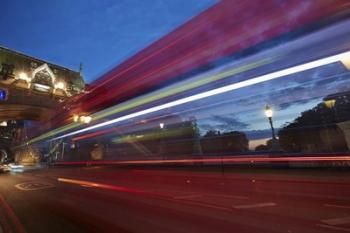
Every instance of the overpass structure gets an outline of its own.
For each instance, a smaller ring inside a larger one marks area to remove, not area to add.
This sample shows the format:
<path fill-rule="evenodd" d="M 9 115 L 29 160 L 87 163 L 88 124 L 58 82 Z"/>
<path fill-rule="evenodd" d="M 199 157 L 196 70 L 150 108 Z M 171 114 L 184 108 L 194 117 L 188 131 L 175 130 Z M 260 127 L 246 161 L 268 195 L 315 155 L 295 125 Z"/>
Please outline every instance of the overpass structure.
<path fill-rule="evenodd" d="M 82 92 L 85 85 L 80 73 L 33 57 L 28 56 L 6 48 L 0 47 L 0 88 L 3 94 L 3 98 L 0 102 L 0 121 L 19 120 L 27 120 L 42 121 L 50 119 L 54 111 L 61 102 L 72 96 Z"/>

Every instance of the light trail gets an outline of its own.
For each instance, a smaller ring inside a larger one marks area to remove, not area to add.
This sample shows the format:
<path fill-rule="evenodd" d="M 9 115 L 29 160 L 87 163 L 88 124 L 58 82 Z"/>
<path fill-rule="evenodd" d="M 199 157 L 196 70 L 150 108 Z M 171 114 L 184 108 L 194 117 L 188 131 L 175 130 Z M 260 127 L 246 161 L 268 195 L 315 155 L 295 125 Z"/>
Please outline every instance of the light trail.
<path fill-rule="evenodd" d="M 183 98 L 160 105 L 126 115 L 104 122 L 91 126 L 51 139 L 55 140 L 67 137 L 102 127 L 117 123 L 124 121 L 155 112 L 187 103 L 217 95 L 249 86 L 283 77 L 315 68 L 337 62 L 341 61 L 348 58 L 350 56 L 350 52 L 345 52 L 336 55 L 320 59 L 292 67 L 253 78 L 208 91 L 203 92 L 198 94 Z"/>
<path fill-rule="evenodd" d="M 80 180 L 68 178 L 59 177 L 57 180 L 60 182 L 78 185 L 85 187 L 89 187 L 102 189 L 114 191 L 129 193 L 147 196 L 159 197 L 164 198 L 169 197 L 167 196 L 159 193 L 133 188 L 122 186 L 113 185 L 100 183 L 83 180 Z"/>
<path fill-rule="evenodd" d="M 116 137 L 111 140 L 112 143 L 117 144 L 127 142 L 133 142 L 142 141 L 153 140 L 162 138 L 166 138 L 184 135 L 183 129 L 171 129 L 166 131 L 161 133 L 161 135 L 158 131 L 148 132 L 146 133 L 130 134 L 129 135 Z"/>
<path fill-rule="evenodd" d="M 202 28 L 207 26 L 207 21 L 203 21 L 194 27 L 192 25 L 191 30 L 186 31 L 186 33 L 175 39 L 169 43 L 165 46 L 158 49 L 158 50 L 154 51 L 148 55 L 147 55 L 139 60 L 137 60 L 134 64 L 127 68 L 121 70 L 116 73 L 113 77 L 114 80 L 115 78 L 123 75 L 129 71 L 135 70 L 135 67 L 140 66 L 140 64 L 144 64 L 145 63 L 152 58 L 161 53 L 171 48 L 176 46 L 180 42 L 186 39 L 187 38 L 189 38 L 199 31 L 204 29 Z M 90 90 L 88 91 L 93 91 L 111 81 L 113 79 L 108 79 L 102 81 L 102 82 L 95 86 Z M 220 14 L 215 14 L 211 17 L 211 21 L 214 22 L 218 20 L 221 17 Z"/>
<path fill-rule="evenodd" d="M 170 89 L 171 88 L 167 88 L 166 90 L 159 93 L 151 94 L 138 99 L 134 100 L 129 103 L 127 102 L 123 104 L 115 106 L 91 115 L 94 121 L 101 119 L 105 117 L 131 109 L 164 98 L 205 85 L 240 73 L 245 72 L 263 65 L 269 64 L 273 62 L 275 58 L 269 58 L 263 60 L 222 72 L 218 74 L 213 75 L 209 75 L 188 84 L 183 85 L 179 85 Z M 38 137 L 32 139 L 27 143 L 33 143 L 69 130 L 76 128 L 84 124 L 78 123 L 73 123 L 68 125 L 67 125 L 51 131 Z"/>
<path fill-rule="evenodd" d="M 248 164 L 263 162 L 312 162 L 319 161 L 317 162 L 336 161 L 350 161 L 350 155 L 338 156 L 331 156 L 325 155 L 323 156 L 304 156 L 296 157 L 292 156 L 280 157 L 263 157 L 251 156 L 247 157 L 229 156 L 222 158 L 213 158 L 191 159 L 173 159 L 161 160 L 157 159 L 153 160 L 140 160 L 118 161 L 114 160 L 108 161 L 87 161 L 65 162 L 57 162 L 53 164 L 58 165 L 135 165 L 158 164 L 179 164 L 202 163 L 214 164 L 229 163 L 250 163 Z"/>
<path fill-rule="evenodd" d="M 130 91 L 141 86 L 136 84 L 145 81 L 145 76 L 135 77 L 124 70 L 125 66 L 132 66 L 140 64 L 135 70 L 143 70 L 150 71 L 146 76 L 152 75 L 147 82 L 151 81 L 153 86 L 155 81 L 154 78 L 161 73 L 152 67 L 152 63 L 147 66 L 142 66 L 143 60 L 150 56 L 154 58 L 153 60 L 161 63 L 165 70 L 166 74 L 163 73 L 161 79 L 168 79 L 170 71 L 174 77 L 174 66 L 177 70 L 182 70 L 177 76 L 192 68 L 184 65 L 184 59 L 190 63 L 194 64 L 198 67 L 205 64 L 209 61 L 215 60 L 221 56 L 226 56 L 228 55 L 277 36 L 295 28 L 300 27 L 329 14 L 334 11 L 339 11 L 345 7 L 341 1 L 328 6 L 325 3 L 308 5 L 308 14 L 297 14 L 289 9 L 298 9 L 300 4 L 296 2 L 291 2 L 281 7 L 276 4 L 272 1 L 267 1 L 265 5 L 260 7 L 258 11 L 253 10 L 254 14 L 254 20 L 246 14 L 239 17 L 229 17 L 243 9 L 249 12 L 254 9 L 253 5 L 242 3 L 238 4 L 231 1 L 220 1 L 206 13 L 197 17 L 174 31 L 151 46 L 128 60 L 129 64 L 123 63 L 117 67 L 116 74 L 110 71 L 111 78 L 107 80 L 102 80 L 102 84 L 106 84 L 109 80 L 113 80 L 122 73 L 127 75 L 121 80 L 117 78 L 117 83 L 124 87 L 118 92 L 112 93 L 106 97 L 111 98 L 125 96 L 126 88 Z M 153 57 L 152 53 L 156 53 L 155 49 L 162 49 L 166 45 L 173 47 L 174 39 L 177 40 L 182 37 L 181 42 L 177 43 L 175 49 L 172 48 L 164 50 L 173 58 L 177 57 L 178 62 L 173 64 L 169 63 L 169 56 L 165 56 L 161 53 L 157 56 Z M 202 27 L 208 20 L 212 23 L 208 24 L 222 33 L 210 33 L 206 36 L 201 36 L 208 30 L 208 26 Z M 180 55 L 184 51 L 196 52 L 190 59 L 186 59 Z M 97 104 L 102 102 L 105 98 L 93 98 L 86 103 L 91 104 Z M 257 31 L 259 36 L 241 30 L 243 24 L 252 31 Z M 122 80 L 129 82 L 136 82 L 135 88 L 128 84 L 125 85 Z M 182 36 L 183 33 L 190 34 L 198 30 L 200 31 L 191 36 Z M 257 29 L 256 21 L 261 21 Z M 203 45 L 206 49 L 199 48 Z M 212 13 L 216 11 L 221 14 Z M 99 86 L 99 82 L 94 83 Z M 232 8 L 231 11 L 226 10 Z M 221 16 L 216 20 L 217 16 Z M 290 18 L 294 18 L 291 22 Z M 209 53 L 204 51 L 212 51 Z M 167 68 L 162 64 L 166 64 Z"/>
<path fill-rule="evenodd" d="M 190 112 L 194 112 L 199 111 L 206 108 L 214 108 L 217 106 L 227 104 L 231 104 L 236 100 L 227 99 L 220 101 L 203 106 L 199 106 L 194 108 L 182 110 L 159 116 L 147 119 L 147 123 L 154 120 L 161 119 L 167 116 L 184 114 Z M 110 133 L 116 132 L 116 128 L 112 127 L 114 128 L 110 128 L 89 133 L 74 137 L 71 141 L 77 141 L 91 138 L 103 135 Z M 120 132 L 131 127 L 135 128 L 135 126 L 141 125 L 141 122 L 137 122 L 132 125 L 118 126 L 117 127 Z M 287 102 L 282 102 L 278 103 L 278 105 L 291 103 L 295 101 L 302 101 L 310 99 L 308 98 L 302 98 L 300 99 L 294 99 Z M 348 71 L 344 71 L 346 72 L 338 73 L 335 75 L 325 77 L 323 80 L 331 79 L 335 77 L 348 73 Z M 258 98 L 256 92 L 255 94 L 246 96 L 240 100 L 254 99 Z M 312 99 L 317 98 L 322 98 L 325 96 L 319 94 L 312 96 Z M 201 117 L 201 118 L 196 117 L 197 120 L 207 120 L 211 118 L 211 116 L 205 118 Z M 270 92 L 268 90 L 264 92 L 259 92 L 259 95 L 266 94 Z M 135 133 L 139 134 L 140 131 L 133 131 L 128 134 L 135 134 Z M 259 121 L 262 119 L 259 117 L 255 118 L 255 122 Z M 296 86 L 292 86 L 283 90 L 288 91 L 289 88 L 293 88 Z M 146 129 L 154 129 L 152 125 Z M 304 83 L 314 82 L 311 80 Z M 124 131 L 124 133 L 131 132 L 129 131 Z M 244 110 L 243 112 L 250 111 L 248 110 Z M 238 111 L 241 113 L 243 111 Z M 285 116 L 287 115 L 283 115 L 283 117 Z"/>
<path fill-rule="evenodd" d="M 183 85 L 177 85 L 176 87 L 168 88 L 166 90 L 154 95 L 149 96 L 140 98 L 136 101 L 124 106 L 108 109 L 97 114 L 94 114 L 93 117 L 96 120 L 127 110 L 164 98 L 183 92 L 212 83 L 213 82 L 236 75 L 240 73 L 248 71 L 264 65 L 272 63 L 275 59 L 273 58 L 263 59 L 263 60 L 246 65 L 228 70 L 214 75 L 209 75 L 201 78 L 193 82 Z"/>

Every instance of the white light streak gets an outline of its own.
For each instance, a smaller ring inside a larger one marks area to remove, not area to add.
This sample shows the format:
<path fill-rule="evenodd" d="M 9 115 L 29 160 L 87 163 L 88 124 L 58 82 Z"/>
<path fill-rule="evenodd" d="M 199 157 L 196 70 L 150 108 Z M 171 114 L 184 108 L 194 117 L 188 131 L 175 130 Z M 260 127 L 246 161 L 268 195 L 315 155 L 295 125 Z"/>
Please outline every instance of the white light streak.
<path fill-rule="evenodd" d="M 299 65 L 253 78 L 211 90 L 170 102 L 133 113 L 123 116 L 104 122 L 91 126 L 51 139 L 53 140 L 60 139 L 95 129 L 109 125 L 127 120 L 144 115 L 180 105 L 202 99 L 235 90 L 253 85 L 264 82 L 276 79 L 300 72 L 308 70 L 333 63 L 338 62 L 350 57 L 350 52 L 345 52 L 336 55 L 317 60 Z"/>

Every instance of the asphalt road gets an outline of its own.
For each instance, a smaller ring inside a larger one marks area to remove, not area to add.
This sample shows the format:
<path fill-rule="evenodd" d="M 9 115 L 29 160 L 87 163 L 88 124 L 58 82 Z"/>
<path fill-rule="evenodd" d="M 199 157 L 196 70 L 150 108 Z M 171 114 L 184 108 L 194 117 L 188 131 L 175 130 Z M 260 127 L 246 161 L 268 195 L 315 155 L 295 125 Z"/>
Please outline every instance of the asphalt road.
<path fill-rule="evenodd" d="M 350 171 L 283 169 L 234 169 L 223 174 L 217 171 L 192 171 L 188 170 L 100 167 L 59 167 L 14 173 L 0 174 L 0 232 L 153 232 L 198 232 L 202 233 L 213 232 L 289 232 L 350 232 Z"/>

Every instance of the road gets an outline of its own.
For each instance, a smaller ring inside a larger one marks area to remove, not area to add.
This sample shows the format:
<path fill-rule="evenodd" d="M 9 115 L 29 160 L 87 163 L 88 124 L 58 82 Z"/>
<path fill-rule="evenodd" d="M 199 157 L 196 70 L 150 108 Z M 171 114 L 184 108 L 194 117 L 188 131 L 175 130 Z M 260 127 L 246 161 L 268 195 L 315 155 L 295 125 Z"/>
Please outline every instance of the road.
<path fill-rule="evenodd" d="M 0 232 L 144 232 L 198 232 L 202 233 L 213 232 L 291 232 L 350 232 L 350 172 L 345 170 L 332 170 L 296 169 L 290 170 L 278 168 L 272 169 L 260 169 L 236 168 L 223 172 L 212 170 L 203 170 L 147 168 L 128 168 L 101 166 L 89 167 L 54 167 L 15 173 L 0 174 Z"/>

